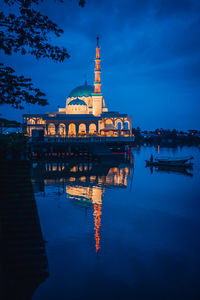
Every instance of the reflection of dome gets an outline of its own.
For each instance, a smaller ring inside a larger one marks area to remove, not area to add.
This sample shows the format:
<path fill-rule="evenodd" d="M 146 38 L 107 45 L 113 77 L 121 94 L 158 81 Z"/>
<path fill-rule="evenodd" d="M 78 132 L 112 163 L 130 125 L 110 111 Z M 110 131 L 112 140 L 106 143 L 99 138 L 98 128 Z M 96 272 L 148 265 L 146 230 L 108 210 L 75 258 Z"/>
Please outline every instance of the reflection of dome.
<path fill-rule="evenodd" d="M 92 203 L 91 199 L 85 198 L 87 197 L 78 196 L 70 195 L 68 192 L 68 198 L 71 200 L 72 204 L 73 204 L 80 207 L 84 207 L 88 208 L 93 207 L 93 203 Z"/>
<path fill-rule="evenodd" d="M 68 105 L 86 105 L 86 103 L 82 100 L 78 98 L 75 99 L 71 101 L 70 102 Z"/>
<path fill-rule="evenodd" d="M 86 85 L 79 86 L 73 89 L 70 93 L 68 97 L 70 98 L 73 97 L 83 97 L 83 96 L 87 97 L 92 96 L 92 93 L 94 93 L 94 87 L 90 85 L 84 84 Z"/>

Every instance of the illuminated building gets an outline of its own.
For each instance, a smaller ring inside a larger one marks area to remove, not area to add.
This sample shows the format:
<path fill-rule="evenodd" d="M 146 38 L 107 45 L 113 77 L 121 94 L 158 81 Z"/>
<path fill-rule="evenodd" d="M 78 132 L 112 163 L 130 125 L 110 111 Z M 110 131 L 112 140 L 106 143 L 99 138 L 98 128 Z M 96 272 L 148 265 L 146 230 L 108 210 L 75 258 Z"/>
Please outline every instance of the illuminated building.
<path fill-rule="evenodd" d="M 88 85 L 86 80 L 84 85 L 74 88 L 66 99 L 66 104 L 64 108 L 59 108 L 59 112 L 51 112 L 43 114 L 26 114 L 23 116 L 23 120 L 27 135 L 32 136 L 32 129 L 44 129 L 44 135 L 48 137 L 75 137 L 80 136 L 84 137 L 93 135 L 102 136 L 130 136 L 132 131 L 132 119 L 126 114 L 122 114 L 118 112 L 111 111 L 109 112 L 103 95 L 101 91 L 101 68 L 100 64 L 101 60 L 100 55 L 99 38 L 97 38 L 96 54 L 95 61 L 95 70 L 94 68 L 95 77 L 94 86 Z"/>

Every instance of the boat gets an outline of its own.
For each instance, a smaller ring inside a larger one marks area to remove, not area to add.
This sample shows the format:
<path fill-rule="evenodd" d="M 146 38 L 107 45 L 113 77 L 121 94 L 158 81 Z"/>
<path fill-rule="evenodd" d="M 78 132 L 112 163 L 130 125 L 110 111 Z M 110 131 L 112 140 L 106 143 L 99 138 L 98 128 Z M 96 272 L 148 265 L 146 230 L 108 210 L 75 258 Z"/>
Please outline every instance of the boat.
<path fill-rule="evenodd" d="M 172 157 L 174 158 L 166 157 L 159 157 L 155 158 L 155 161 L 159 163 L 170 164 L 174 165 L 179 164 L 184 164 L 193 159 L 193 156 L 188 156 L 190 157 Z"/>
<path fill-rule="evenodd" d="M 154 167 L 164 166 L 178 168 L 191 168 L 193 167 L 193 163 L 190 161 L 194 158 L 192 156 L 186 157 L 179 157 L 181 158 L 175 157 L 172 158 L 168 157 L 156 157 L 154 161 L 153 156 L 151 156 L 150 160 L 145 160 L 146 162 L 146 166 L 156 166 Z"/>

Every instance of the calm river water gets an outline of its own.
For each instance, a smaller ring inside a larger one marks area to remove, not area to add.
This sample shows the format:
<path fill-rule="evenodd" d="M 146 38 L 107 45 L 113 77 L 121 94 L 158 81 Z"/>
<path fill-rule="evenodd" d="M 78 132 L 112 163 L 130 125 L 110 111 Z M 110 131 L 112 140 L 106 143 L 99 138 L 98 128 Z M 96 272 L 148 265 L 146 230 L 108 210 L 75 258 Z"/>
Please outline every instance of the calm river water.
<path fill-rule="evenodd" d="M 33 299 L 159 299 L 200 299 L 200 148 L 186 147 L 174 149 L 141 147 L 133 149 L 134 163 L 128 162 L 117 163 L 109 161 L 93 164 L 86 163 L 62 165 L 43 165 L 32 170 L 32 179 L 40 221 L 42 233 L 46 242 L 45 246 L 49 268 L 49 277 L 39 286 L 33 295 Z M 151 153 L 162 155 L 179 156 L 194 155 L 194 168 L 185 172 L 177 172 L 166 170 L 153 170 L 145 167 L 145 159 L 149 159 Z"/>

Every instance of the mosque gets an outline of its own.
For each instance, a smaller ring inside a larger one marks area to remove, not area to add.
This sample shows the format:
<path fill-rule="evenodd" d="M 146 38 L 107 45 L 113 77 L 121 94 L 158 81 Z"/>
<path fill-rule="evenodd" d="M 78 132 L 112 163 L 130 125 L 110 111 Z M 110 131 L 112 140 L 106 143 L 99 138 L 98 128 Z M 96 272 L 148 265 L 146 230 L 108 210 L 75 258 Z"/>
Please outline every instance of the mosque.
<path fill-rule="evenodd" d="M 63 108 L 59 108 L 59 112 L 50 112 L 43 114 L 27 114 L 23 115 L 23 120 L 26 133 L 28 136 L 32 136 L 32 129 L 44 129 L 44 136 L 51 137 L 77 137 L 100 136 L 120 136 L 120 137 L 132 135 L 132 119 L 128 115 L 113 111 L 108 111 L 103 94 L 101 92 L 101 69 L 100 64 L 101 60 L 100 55 L 99 39 L 97 36 L 97 41 L 94 74 L 95 72 L 95 77 L 94 86 L 88 85 L 86 80 L 84 85 L 74 88 L 70 93 L 66 100 L 66 106 Z"/>

